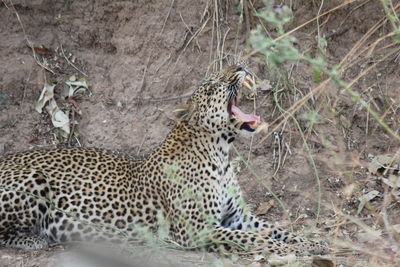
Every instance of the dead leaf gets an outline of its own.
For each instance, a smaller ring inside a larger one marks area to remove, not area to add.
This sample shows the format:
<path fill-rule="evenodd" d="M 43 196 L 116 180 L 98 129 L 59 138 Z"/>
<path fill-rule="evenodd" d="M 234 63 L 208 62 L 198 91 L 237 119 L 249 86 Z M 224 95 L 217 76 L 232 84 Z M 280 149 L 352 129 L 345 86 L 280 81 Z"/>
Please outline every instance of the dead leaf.
<path fill-rule="evenodd" d="M 44 55 L 53 55 L 54 53 L 55 52 L 43 46 L 38 46 L 40 47 L 35 46 L 37 47 L 33 47 L 33 49 L 37 54 Z"/>
<path fill-rule="evenodd" d="M 55 84 L 50 85 L 46 83 L 43 88 L 41 94 L 37 103 L 36 104 L 35 109 L 41 114 L 44 106 L 51 118 L 52 123 L 54 127 L 61 129 L 61 135 L 65 138 L 67 138 L 70 132 L 70 123 L 69 116 L 60 109 L 57 104 L 54 98 L 54 92 Z"/>
<path fill-rule="evenodd" d="M 368 169 L 372 174 L 376 174 L 381 168 L 385 169 L 389 168 L 394 167 L 394 169 L 398 169 L 400 164 L 400 155 L 396 154 L 392 155 L 379 155 L 373 158 L 371 163 L 369 164 Z M 393 166 L 396 165 L 398 166 Z"/>
<path fill-rule="evenodd" d="M 256 212 L 256 215 L 263 215 L 267 214 L 270 209 L 274 206 L 274 202 L 275 201 L 271 200 L 267 202 L 262 202 L 259 206 Z"/>
<path fill-rule="evenodd" d="M 380 194 L 377 190 L 373 190 L 365 194 L 359 198 L 360 203 L 358 207 L 357 214 L 359 214 L 362 210 L 366 204 L 367 203 L 376 197 Z"/>
<path fill-rule="evenodd" d="M 83 93 L 89 90 L 89 82 L 84 78 L 77 80 L 75 76 L 74 75 L 70 77 L 69 76 L 69 80 L 65 82 L 68 86 L 68 88 L 63 93 L 64 98 L 70 97 L 68 98 L 70 98 L 78 94 Z M 89 92 L 89 96 L 91 94 L 90 90 Z"/>
<path fill-rule="evenodd" d="M 37 103 L 36 104 L 35 109 L 40 113 L 42 113 L 42 110 L 48 101 L 54 98 L 54 89 L 56 85 L 54 84 L 50 85 L 46 83 L 43 88 L 41 94 Z"/>
<path fill-rule="evenodd" d="M 60 128 L 66 133 L 68 134 L 70 133 L 69 122 L 69 116 L 60 109 L 54 99 L 53 100 L 55 101 L 50 101 L 46 108 L 46 109 L 51 116 L 51 118 L 52 122 L 55 127 Z"/>
<path fill-rule="evenodd" d="M 398 176 L 393 175 L 389 175 L 389 178 L 388 179 L 384 178 L 382 178 L 382 182 L 389 186 L 393 188 L 400 188 L 400 177 Z"/>

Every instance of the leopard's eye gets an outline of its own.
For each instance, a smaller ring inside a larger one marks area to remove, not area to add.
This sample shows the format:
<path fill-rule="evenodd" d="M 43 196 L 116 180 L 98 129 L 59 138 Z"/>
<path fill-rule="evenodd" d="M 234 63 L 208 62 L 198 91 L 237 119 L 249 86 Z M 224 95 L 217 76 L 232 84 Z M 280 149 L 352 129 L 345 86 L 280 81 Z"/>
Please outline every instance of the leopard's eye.
<path fill-rule="evenodd" d="M 238 66 L 236 70 L 237 71 L 242 71 L 245 69 L 241 66 Z"/>

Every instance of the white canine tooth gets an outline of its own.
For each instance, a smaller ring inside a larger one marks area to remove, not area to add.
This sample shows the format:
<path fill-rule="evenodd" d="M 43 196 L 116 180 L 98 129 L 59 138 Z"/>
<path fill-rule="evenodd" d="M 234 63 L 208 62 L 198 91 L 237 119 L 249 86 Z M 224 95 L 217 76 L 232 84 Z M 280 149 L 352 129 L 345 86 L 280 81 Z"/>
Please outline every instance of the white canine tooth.
<path fill-rule="evenodd" d="M 245 81 L 242 81 L 244 82 L 241 84 L 249 89 L 251 89 L 253 88 L 249 85 L 250 84 Z"/>
<path fill-rule="evenodd" d="M 249 76 L 246 76 L 245 79 L 246 80 L 250 82 L 251 84 L 255 84 L 254 80 Z"/>

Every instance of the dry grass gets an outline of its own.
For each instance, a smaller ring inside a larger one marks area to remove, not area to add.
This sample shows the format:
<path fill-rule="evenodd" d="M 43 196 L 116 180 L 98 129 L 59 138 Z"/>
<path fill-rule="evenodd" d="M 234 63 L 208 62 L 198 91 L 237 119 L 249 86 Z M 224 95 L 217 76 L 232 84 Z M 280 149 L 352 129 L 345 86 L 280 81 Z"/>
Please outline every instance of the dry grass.
<path fill-rule="evenodd" d="M 370 78 L 372 73 L 378 72 L 385 65 L 398 65 L 397 59 L 400 52 L 400 44 L 394 40 L 398 34 L 398 19 L 391 19 L 390 16 L 400 11 L 400 3 L 385 1 L 390 8 L 363 36 L 356 41 L 335 67 L 327 62 L 323 65 L 317 66 L 325 79 L 320 82 L 316 81 L 314 87 L 307 92 L 293 93 L 288 88 L 292 88 L 297 92 L 295 72 L 287 71 L 289 65 L 293 67 L 297 62 L 287 64 L 277 70 L 279 79 L 276 83 L 277 91 L 282 97 L 274 99 L 280 113 L 270 124 L 270 129 L 256 145 L 259 149 L 275 134 L 283 131 L 295 132 L 304 144 L 304 149 L 309 156 L 310 165 L 314 169 L 317 183 L 316 202 L 317 208 L 316 221 L 320 214 L 321 197 L 319 170 L 315 163 L 313 145 L 316 139 L 319 145 L 336 159 L 337 173 L 339 177 L 345 177 L 352 187 L 342 187 L 343 194 L 347 194 L 347 198 L 364 195 L 369 188 L 365 188 L 366 183 L 362 176 L 369 174 L 359 168 L 365 168 L 365 164 L 355 160 L 348 162 L 343 161 L 342 156 L 347 151 L 338 151 L 336 144 L 332 144 L 325 128 L 320 127 L 320 123 L 335 127 L 340 124 L 340 111 L 345 99 L 350 99 L 354 109 L 360 110 L 359 117 L 366 118 L 367 123 L 364 138 L 368 138 L 371 127 L 376 134 L 387 134 L 391 139 L 390 148 L 386 153 L 398 150 L 400 140 L 398 119 L 399 99 L 390 99 L 390 104 L 386 107 L 381 107 L 371 95 L 357 89 L 362 87 L 362 82 Z M 331 224 L 326 234 L 337 249 L 333 254 L 336 262 L 351 266 L 393 266 L 400 263 L 399 234 L 393 225 L 400 222 L 396 219 L 399 202 L 392 195 L 398 188 L 392 188 L 378 182 L 376 187 L 382 195 L 374 207 L 362 213 L 349 215 L 343 212 L 343 208 L 347 208 L 347 203 L 345 198 L 342 203 L 333 203 L 325 208 L 334 212 L 330 218 Z M 325 12 L 321 12 L 323 1 L 318 1 L 318 15 L 304 23 L 272 39 L 278 47 L 281 41 L 301 30 L 306 26 L 318 21 L 321 17 L 329 15 L 352 4 L 357 5 L 350 12 L 368 3 L 354 0 L 344 2 Z M 314 121 L 308 119 L 308 125 L 299 122 L 300 115 L 310 111 L 321 118 Z M 343 237 L 343 231 L 347 231 L 348 225 L 354 225 L 356 230 L 351 234 L 353 238 Z M 301 54 L 298 61 L 306 61 L 311 67 L 315 62 L 307 55 Z M 260 50 L 254 50 L 244 57 L 259 57 Z M 368 150 L 367 146 L 351 151 L 357 153 L 361 153 Z M 374 83 L 382 87 L 385 81 L 383 76 Z M 317 43 L 320 36 L 320 23 L 315 23 L 318 34 Z M 331 92 L 334 87 L 337 92 L 334 96 Z M 378 181 L 383 177 L 378 175 L 374 178 Z M 363 238 L 356 238 L 359 232 Z M 387 88 L 393 92 L 396 88 Z M 342 247 L 349 248 L 343 252 Z M 328 18 L 324 23 L 330 23 Z M 265 31 L 269 37 L 270 31 Z M 385 145 L 382 149 L 389 149 Z M 364 157 L 359 154 L 359 159 Z M 350 72 L 352 77 L 348 79 Z M 396 179 L 400 179 L 397 173 Z M 263 59 L 268 62 L 268 58 Z"/>

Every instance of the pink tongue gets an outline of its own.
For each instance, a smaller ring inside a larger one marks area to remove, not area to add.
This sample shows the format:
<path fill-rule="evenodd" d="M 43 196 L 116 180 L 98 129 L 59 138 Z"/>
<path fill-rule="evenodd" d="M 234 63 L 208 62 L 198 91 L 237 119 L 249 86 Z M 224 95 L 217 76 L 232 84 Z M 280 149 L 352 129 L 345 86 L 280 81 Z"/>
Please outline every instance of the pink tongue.
<path fill-rule="evenodd" d="M 260 117 L 253 114 L 247 114 L 243 112 L 237 107 L 234 105 L 232 105 L 232 111 L 233 115 L 242 121 L 246 123 L 252 123 L 256 122 L 261 123 L 261 121 Z"/>

